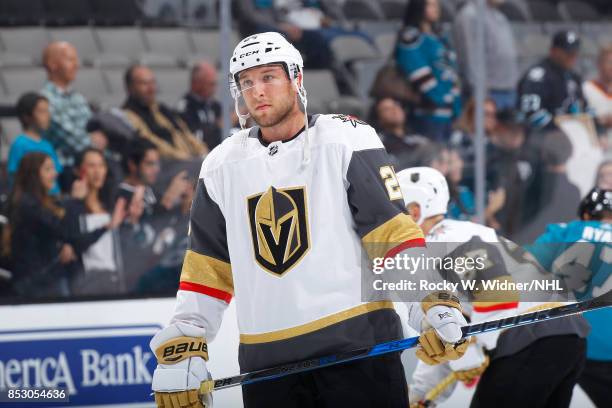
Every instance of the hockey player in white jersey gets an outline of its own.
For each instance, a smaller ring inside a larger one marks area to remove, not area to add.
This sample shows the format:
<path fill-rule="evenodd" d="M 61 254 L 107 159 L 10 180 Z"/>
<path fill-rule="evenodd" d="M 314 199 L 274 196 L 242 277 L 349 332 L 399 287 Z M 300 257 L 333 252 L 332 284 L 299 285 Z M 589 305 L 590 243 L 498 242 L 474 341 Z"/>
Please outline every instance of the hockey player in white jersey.
<path fill-rule="evenodd" d="M 391 163 L 375 131 L 362 121 L 345 115 L 306 115 L 307 98 L 304 86 L 303 63 L 299 52 L 279 33 L 261 33 L 244 38 L 236 47 L 230 62 L 230 86 L 242 126 L 250 116 L 258 126 L 236 133 L 213 150 L 204 160 L 190 216 L 190 246 L 185 255 L 174 317 L 150 342 L 159 362 L 151 384 L 159 407 L 211 407 L 211 395 L 197 395 L 200 382 L 208 379 L 206 342 L 214 340 L 227 304 L 235 297 L 240 335 L 239 362 L 242 373 L 400 338 L 402 334 L 401 322 L 390 301 L 362 302 L 360 295 L 360 266 L 367 248 L 383 248 L 369 256 L 393 256 L 401 252 L 418 251 L 424 244 L 422 232 L 405 212 L 402 195 Z M 243 386 L 244 407 L 408 407 L 408 398 L 404 370 L 398 353 Z M 408 323 L 419 331 L 428 324 L 430 328 L 423 332 L 419 355 L 441 362 L 461 356 L 467 346 L 461 339 L 460 327 L 465 323 L 457 297 L 438 291 L 427 296 L 419 307 L 413 307 Z"/>
<path fill-rule="evenodd" d="M 568 407 L 571 400 L 572 390 L 585 362 L 585 338 L 589 329 L 587 322 L 580 315 L 529 326 L 486 333 L 473 337 L 463 358 L 434 366 L 418 362 L 410 387 L 411 408 L 426 406 L 425 396 L 453 371 L 459 381 L 469 384 L 481 376 L 470 407 Z M 519 247 L 497 235 L 493 229 L 476 223 L 445 218 L 449 197 L 448 183 L 440 172 L 430 167 L 417 167 L 401 171 L 397 174 L 409 213 L 422 228 L 430 251 L 444 257 L 466 257 L 485 256 L 487 266 L 476 275 L 457 277 L 461 279 L 511 280 L 519 268 L 537 273 L 536 266 L 523 260 Z M 464 294 L 470 301 L 461 301 L 473 324 L 559 305 L 525 301 L 519 293 L 493 293 L 482 290 Z M 455 387 L 454 383 L 437 398 L 438 403 L 449 397 Z"/>

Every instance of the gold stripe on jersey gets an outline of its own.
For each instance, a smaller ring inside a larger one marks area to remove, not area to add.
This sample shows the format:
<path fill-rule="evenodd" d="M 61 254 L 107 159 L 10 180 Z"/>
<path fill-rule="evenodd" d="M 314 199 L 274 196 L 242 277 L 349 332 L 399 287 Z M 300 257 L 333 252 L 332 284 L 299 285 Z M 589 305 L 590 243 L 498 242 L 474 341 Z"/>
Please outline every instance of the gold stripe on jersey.
<path fill-rule="evenodd" d="M 299 326 L 267 333 L 257 334 L 240 334 L 240 342 L 243 344 L 256 344 L 284 340 L 316 331 L 351 318 L 375 311 L 385 309 L 394 309 L 392 301 L 378 301 L 363 304 L 325 317 Z"/>
<path fill-rule="evenodd" d="M 526 309 L 528 310 L 522 311 L 521 310 L 521 314 L 531 313 L 534 312 L 553 308 L 562 306 L 565 304 L 561 302 L 547 302 L 549 303 L 545 303 Z"/>
<path fill-rule="evenodd" d="M 384 257 L 390 250 L 407 241 L 415 239 L 424 239 L 424 234 L 418 225 L 405 213 L 399 213 L 394 217 L 371 231 L 362 238 L 362 243 L 370 259 Z"/>
<path fill-rule="evenodd" d="M 495 307 L 512 303 L 518 303 L 520 300 L 520 295 L 518 291 L 514 290 L 486 290 L 482 289 L 478 290 L 472 291 L 473 297 L 472 303 L 475 308 L 484 309 L 490 309 Z M 503 275 L 491 278 L 502 283 L 508 282 L 509 283 L 513 283 L 514 281 L 511 275 Z"/>
<path fill-rule="evenodd" d="M 200 254 L 191 250 L 187 250 L 184 260 L 180 278 L 180 282 L 189 282 L 209 287 L 223 291 L 233 295 L 234 291 L 233 284 L 233 279 L 230 264 L 212 257 Z"/>

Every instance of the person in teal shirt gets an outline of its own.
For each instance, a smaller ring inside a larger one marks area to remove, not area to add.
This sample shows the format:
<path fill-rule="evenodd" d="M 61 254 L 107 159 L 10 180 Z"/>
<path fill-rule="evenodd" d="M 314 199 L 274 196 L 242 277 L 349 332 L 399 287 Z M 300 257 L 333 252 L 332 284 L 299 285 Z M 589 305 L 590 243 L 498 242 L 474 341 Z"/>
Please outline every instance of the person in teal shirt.
<path fill-rule="evenodd" d="M 16 108 L 18 117 L 23 129 L 23 133 L 17 136 L 11 145 L 8 158 L 7 168 L 9 176 L 9 181 L 12 185 L 12 180 L 19 166 L 20 162 L 25 155 L 32 152 L 41 152 L 49 155 L 52 159 L 58 174 L 63 170 L 56 153 L 50 142 L 42 138 L 42 133 L 49 127 L 50 121 L 50 116 L 49 103 L 46 97 L 34 92 L 30 92 L 22 95 L 17 102 Z M 56 184 L 51 193 L 58 193 L 59 189 L 56 182 Z"/>
<path fill-rule="evenodd" d="M 552 224 L 548 226 L 546 232 L 537 238 L 535 243 L 525 247 L 545 269 L 563 277 L 567 287 L 573 290 L 577 301 L 587 300 L 603 294 L 612 288 L 612 190 L 593 188 L 582 201 L 578 212 L 581 220 L 563 224 Z M 587 361 L 586 366 L 578 382 L 597 407 L 610 406 L 609 393 L 612 388 L 612 317 L 612 307 L 583 314 L 593 328 L 587 339 Z"/>

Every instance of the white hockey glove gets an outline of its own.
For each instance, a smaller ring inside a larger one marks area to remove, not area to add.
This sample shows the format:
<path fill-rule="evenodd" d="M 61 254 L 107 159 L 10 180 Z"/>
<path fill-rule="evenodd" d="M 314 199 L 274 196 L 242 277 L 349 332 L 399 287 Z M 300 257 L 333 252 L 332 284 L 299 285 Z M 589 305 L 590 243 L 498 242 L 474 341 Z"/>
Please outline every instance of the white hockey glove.
<path fill-rule="evenodd" d="M 200 394 L 199 390 L 201 382 L 212 378 L 206 367 L 206 362 L 208 358 L 208 353 L 204 329 L 181 322 L 177 322 L 165 328 L 156 334 L 150 342 L 150 347 L 157 359 L 158 364 L 154 372 L 152 383 L 152 389 L 155 393 L 155 400 L 158 408 L 212 408 L 212 394 Z"/>
<path fill-rule="evenodd" d="M 469 342 L 469 345 L 464 355 L 460 359 L 449 362 L 450 367 L 453 371 L 456 379 L 467 384 L 471 383 L 483 374 L 489 364 L 489 357 L 484 352 L 482 345 L 476 342 L 476 338 L 472 338 Z"/>
<path fill-rule="evenodd" d="M 416 356 L 427 364 L 432 365 L 438 364 L 446 361 L 458 359 L 464 354 L 468 344 L 462 337 L 461 326 L 468 324 L 462 314 L 460 302 L 457 297 L 448 292 L 433 292 L 425 297 L 421 303 L 421 308 L 424 315 L 423 323 L 427 323 L 419 339 L 419 347 L 416 352 Z"/>

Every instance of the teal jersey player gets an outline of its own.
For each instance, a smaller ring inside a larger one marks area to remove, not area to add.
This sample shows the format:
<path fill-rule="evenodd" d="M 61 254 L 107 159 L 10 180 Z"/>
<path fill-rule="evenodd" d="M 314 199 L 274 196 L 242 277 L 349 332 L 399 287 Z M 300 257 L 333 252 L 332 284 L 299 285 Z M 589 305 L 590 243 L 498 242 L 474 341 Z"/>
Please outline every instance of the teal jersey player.
<path fill-rule="evenodd" d="M 553 224 L 548 226 L 546 232 L 536 239 L 534 244 L 525 247 L 545 269 L 562 276 L 567 286 L 574 289 L 575 298 L 579 301 L 598 296 L 612 289 L 612 191 L 593 189 L 580 204 L 579 214 L 583 220 L 562 224 Z M 612 361 L 612 309 L 607 308 L 583 314 L 593 327 L 588 339 L 587 358 L 591 360 Z"/>

